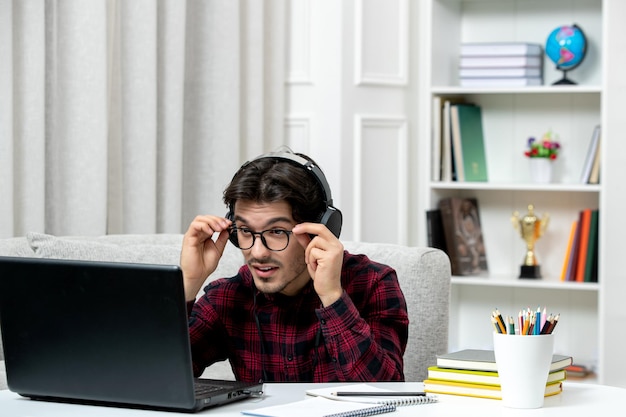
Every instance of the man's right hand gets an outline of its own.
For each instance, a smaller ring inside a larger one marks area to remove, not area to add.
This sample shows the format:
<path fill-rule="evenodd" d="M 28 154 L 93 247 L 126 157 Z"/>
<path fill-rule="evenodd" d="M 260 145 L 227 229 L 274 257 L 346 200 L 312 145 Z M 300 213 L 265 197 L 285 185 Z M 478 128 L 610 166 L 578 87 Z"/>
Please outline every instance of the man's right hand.
<path fill-rule="evenodd" d="M 199 215 L 193 220 L 184 236 L 181 253 L 180 264 L 182 271 L 186 298 L 187 302 L 194 300 L 207 277 L 215 271 L 228 241 L 229 234 L 228 229 L 232 222 L 226 218 L 208 215 Z M 213 240 L 213 234 L 218 233 L 217 239 Z"/>

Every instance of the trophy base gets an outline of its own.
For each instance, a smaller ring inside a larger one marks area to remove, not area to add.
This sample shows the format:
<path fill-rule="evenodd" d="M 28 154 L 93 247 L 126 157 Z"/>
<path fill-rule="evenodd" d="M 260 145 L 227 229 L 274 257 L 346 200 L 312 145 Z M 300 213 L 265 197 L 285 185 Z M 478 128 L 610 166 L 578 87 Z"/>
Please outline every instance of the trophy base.
<path fill-rule="evenodd" d="M 531 265 L 533 266 L 525 265 L 521 265 L 519 278 L 524 279 L 537 279 L 541 278 L 540 266 L 538 265 Z"/>

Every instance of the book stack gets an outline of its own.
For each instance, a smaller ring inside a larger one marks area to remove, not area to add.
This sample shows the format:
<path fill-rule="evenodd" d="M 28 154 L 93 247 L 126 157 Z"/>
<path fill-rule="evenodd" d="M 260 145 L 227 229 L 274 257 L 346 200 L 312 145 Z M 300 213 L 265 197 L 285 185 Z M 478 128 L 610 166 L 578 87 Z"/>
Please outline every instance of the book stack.
<path fill-rule="evenodd" d="M 598 278 L 597 270 L 598 268 L 598 240 L 599 218 L 599 210 L 587 208 L 580 211 L 577 219 L 572 222 L 561 274 L 561 281 L 590 282 L 597 282 Z"/>
<path fill-rule="evenodd" d="M 428 367 L 428 376 L 424 383 L 424 391 L 429 393 L 468 396 L 492 399 L 501 399 L 500 383 L 497 371 L 494 352 L 490 350 L 467 349 L 437 356 L 437 366 Z M 545 389 L 545 396 L 557 395 L 562 392 L 562 383 L 566 378 L 566 367 L 572 364 L 572 357 L 563 355 L 554 354 Z"/>
<path fill-rule="evenodd" d="M 472 87 L 510 87 L 535 86 L 543 84 L 543 49 L 540 44 L 517 42 L 498 42 L 494 43 L 462 43 L 459 67 L 459 75 L 461 86 Z"/>

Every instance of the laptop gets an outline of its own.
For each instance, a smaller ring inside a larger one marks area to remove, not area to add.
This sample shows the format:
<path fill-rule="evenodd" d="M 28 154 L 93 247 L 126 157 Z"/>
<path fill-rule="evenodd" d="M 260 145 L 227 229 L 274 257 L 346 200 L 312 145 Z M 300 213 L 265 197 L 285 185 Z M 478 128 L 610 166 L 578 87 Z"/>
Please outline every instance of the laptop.
<path fill-rule="evenodd" d="M 181 271 L 178 266 L 27 258 L 0 257 L 0 319 L 8 386 L 11 391 L 33 399 L 191 412 L 262 394 L 263 383 L 245 383 L 234 381 L 199 379 L 193 378 L 186 307 Z M 201 396 L 196 396 L 197 389 L 209 392 Z"/>

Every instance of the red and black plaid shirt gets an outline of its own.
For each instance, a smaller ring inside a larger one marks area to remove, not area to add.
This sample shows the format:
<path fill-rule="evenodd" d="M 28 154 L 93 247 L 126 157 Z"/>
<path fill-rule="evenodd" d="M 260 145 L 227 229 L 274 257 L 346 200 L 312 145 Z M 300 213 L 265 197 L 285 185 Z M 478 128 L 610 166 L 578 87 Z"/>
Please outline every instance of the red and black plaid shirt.
<path fill-rule="evenodd" d="M 344 292 L 341 298 L 330 306 L 323 308 L 311 282 L 296 296 L 289 297 L 281 294 L 264 294 L 259 292 L 254 285 L 252 276 L 247 266 L 243 266 L 235 277 L 214 280 L 205 289 L 205 294 L 193 305 L 189 320 L 194 372 L 198 376 L 212 363 L 226 359 L 230 360 L 236 379 L 241 381 L 316 382 L 347 381 L 380 381 L 403 380 L 403 358 L 408 336 L 408 319 L 406 303 L 393 268 L 370 261 L 365 255 L 352 255 L 345 251 L 341 278 Z"/>

